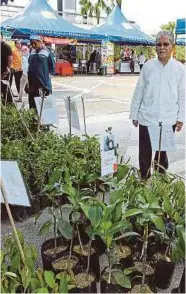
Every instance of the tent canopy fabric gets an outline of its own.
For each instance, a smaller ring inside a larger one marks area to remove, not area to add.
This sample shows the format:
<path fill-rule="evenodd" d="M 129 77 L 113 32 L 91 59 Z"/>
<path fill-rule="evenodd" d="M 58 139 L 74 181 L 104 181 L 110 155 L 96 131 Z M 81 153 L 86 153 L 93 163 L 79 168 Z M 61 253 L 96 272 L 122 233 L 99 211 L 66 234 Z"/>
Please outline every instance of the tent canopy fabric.
<path fill-rule="evenodd" d="M 79 39 L 83 40 L 92 39 L 101 40 L 103 36 L 99 36 L 96 34 L 92 33 L 88 30 L 83 29 L 76 26 L 70 23 L 57 14 L 48 3 L 47 0 L 32 0 L 24 10 L 20 13 L 15 16 L 4 21 L 1 25 L 2 30 L 13 30 L 13 37 L 27 37 L 31 34 L 38 34 L 56 37 L 67 37 Z"/>
<path fill-rule="evenodd" d="M 181 18 L 183 19 L 177 19 L 176 24 L 176 28 L 175 33 L 178 34 L 186 34 L 186 18 Z"/>
<path fill-rule="evenodd" d="M 154 39 L 151 37 L 147 35 L 138 29 L 127 20 L 121 11 L 121 10 L 117 4 L 115 6 L 109 15 L 107 21 L 102 25 L 92 29 L 92 31 L 101 35 L 106 35 L 109 40 L 115 42 L 120 42 L 118 43 L 124 42 L 136 45 L 138 44 L 147 45 L 154 45 L 155 43 Z"/>

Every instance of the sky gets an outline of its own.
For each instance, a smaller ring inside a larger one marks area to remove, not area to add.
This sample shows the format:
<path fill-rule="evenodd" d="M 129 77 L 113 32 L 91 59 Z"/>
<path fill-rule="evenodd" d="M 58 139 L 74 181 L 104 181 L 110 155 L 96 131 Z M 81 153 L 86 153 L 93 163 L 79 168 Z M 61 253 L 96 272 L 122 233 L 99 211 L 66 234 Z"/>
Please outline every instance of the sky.
<path fill-rule="evenodd" d="M 123 0 L 122 11 L 127 19 L 135 21 L 141 28 L 145 32 L 149 34 L 157 33 L 160 29 L 160 26 L 170 21 L 174 21 L 178 18 L 186 18 L 186 11 L 185 6 L 186 0 L 128 0 Z M 13 5 L 25 6 L 30 0 L 15 0 Z M 49 2 L 55 9 L 57 0 L 49 0 Z"/>

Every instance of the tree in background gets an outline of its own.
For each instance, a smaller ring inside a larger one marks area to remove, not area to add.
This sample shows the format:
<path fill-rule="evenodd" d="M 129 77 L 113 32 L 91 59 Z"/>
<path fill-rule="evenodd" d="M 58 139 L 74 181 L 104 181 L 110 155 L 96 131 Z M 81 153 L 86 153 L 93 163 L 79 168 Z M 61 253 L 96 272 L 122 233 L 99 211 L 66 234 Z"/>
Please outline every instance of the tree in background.
<path fill-rule="evenodd" d="M 176 55 L 176 59 L 180 61 L 185 62 L 186 58 L 185 53 L 185 47 L 183 46 L 178 46 L 176 45 L 175 49 Z M 174 35 L 175 38 L 175 33 L 176 23 L 174 22 L 169 22 L 166 24 L 164 24 L 159 27 L 163 30 L 171 31 Z"/>
<path fill-rule="evenodd" d="M 163 30 L 170 31 L 174 34 L 175 34 L 175 25 L 176 27 L 175 22 L 168 22 L 167 24 L 163 24 L 159 27 Z"/>
<path fill-rule="evenodd" d="M 112 6 L 113 6 L 117 3 L 120 9 L 121 9 L 122 5 L 122 0 L 112 0 Z"/>
<path fill-rule="evenodd" d="M 111 7 L 108 5 L 107 4 L 108 1 L 102 0 L 97 0 L 97 2 L 93 4 L 91 0 L 80 0 L 81 10 L 81 14 L 87 16 L 93 17 L 94 15 L 97 19 L 97 24 L 99 24 L 100 23 L 101 13 L 103 11 L 108 15 L 111 11 Z"/>

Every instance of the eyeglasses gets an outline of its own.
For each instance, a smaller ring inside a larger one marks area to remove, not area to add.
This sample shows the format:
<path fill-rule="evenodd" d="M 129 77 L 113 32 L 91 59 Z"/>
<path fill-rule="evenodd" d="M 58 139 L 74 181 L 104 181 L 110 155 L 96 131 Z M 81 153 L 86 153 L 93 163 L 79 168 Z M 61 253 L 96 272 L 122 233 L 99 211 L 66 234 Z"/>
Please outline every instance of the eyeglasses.
<path fill-rule="evenodd" d="M 171 44 L 169 43 L 165 43 L 167 42 L 163 43 L 157 43 L 156 46 L 159 47 L 163 47 L 161 46 L 167 47 Z"/>

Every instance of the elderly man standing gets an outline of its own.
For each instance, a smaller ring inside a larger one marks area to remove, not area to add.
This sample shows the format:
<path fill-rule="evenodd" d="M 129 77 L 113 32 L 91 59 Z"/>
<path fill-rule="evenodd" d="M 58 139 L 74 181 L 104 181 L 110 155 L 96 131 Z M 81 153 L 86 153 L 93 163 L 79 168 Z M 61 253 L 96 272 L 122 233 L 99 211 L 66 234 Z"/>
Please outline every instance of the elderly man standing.
<path fill-rule="evenodd" d="M 167 31 L 162 31 L 157 34 L 156 43 L 157 58 L 150 60 L 144 64 L 135 90 L 133 96 L 129 118 L 132 120 L 135 127 L 139 126 L 139 165 L 142 179 L 146 179 L 150 177 L 150 172 L 152 156 L 152 151 L 150 138 L 148 130 L 148 126 L 159 125 L 160 122 L 163 125 L 172 125 L 173 130 L 180 131 L 182 128 L 184 120 L 185 100 L 185 75 L 184 66 L 173 58 L 171 57 L 174 41 L 174 37 L 172 33 Z M 164 167 L 158 171 L 162 173 L 168 168 L 168 160 L 166 151 L 161 151 L 159 164 Z M 156 152 L 154 161 L 158 163 L 158 152 Z"/>
<path fill-rule="evenodd" d="M 28 62 L 29 64 L 28 70 L 29 92 L 29 107 L 31 108 L 35 108 L 36 110 L 36 106 L 34 98 L 39 96 L 39 91 L 41 88 L 47 97 L 51 92 L 52 94 L 52 87 L 51 83 L 50 74 L 54 74 L 55 72 L 55 63 L 51 53 L 42 43 L 41 37 L 37 35 L 32 35 L 31 37 L 30 35 L 30 40 L 32 48 L 32 50 L 30 54 Z"/>

